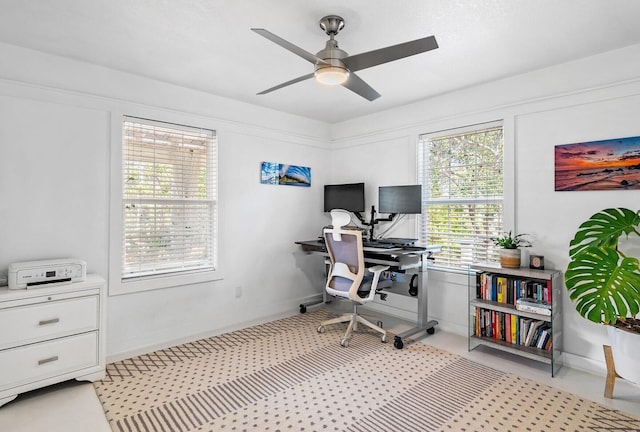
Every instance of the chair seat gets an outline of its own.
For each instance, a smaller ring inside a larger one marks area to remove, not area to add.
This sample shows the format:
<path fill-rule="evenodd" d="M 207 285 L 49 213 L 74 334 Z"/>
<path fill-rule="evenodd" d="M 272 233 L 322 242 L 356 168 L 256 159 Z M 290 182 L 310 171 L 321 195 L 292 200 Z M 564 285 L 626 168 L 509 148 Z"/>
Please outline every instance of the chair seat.
<path fill-rule="evenodd" d="M 361 285 L 357 292 L 358 296 L 364 298 L 368 296 L 370 292 L 373 280 L 373 276 L 372 275 L 368 276 L 365 276 Z M 391 287 L 393 282 L 389 279 L 379 279 L 376 290 L 378 290 Z"/>

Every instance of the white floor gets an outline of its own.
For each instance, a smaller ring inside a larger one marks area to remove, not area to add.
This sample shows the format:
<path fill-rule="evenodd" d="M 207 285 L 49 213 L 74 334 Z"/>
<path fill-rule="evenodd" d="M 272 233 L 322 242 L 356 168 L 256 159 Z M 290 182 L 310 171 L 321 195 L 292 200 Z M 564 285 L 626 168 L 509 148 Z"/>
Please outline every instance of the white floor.
<path fill-rule="evenodd" d="M 0 431 L 22 432 L 111 432 L 110 428 L 96 394 L 91 383 L 85 382 L 68 381 L 63 383 L 23 394 L 17 398 L 0 408 Z"/>
<path fill-rule="evenodd" d="M 71 381 L 20 395 L 17 399 L 0 408 L 0 431 L 24 432 L 109 432 L 110 428 L 105 418 L 99 401 L 93 389 L 92 384 Z M 435 346 L 503 371 L 515 373 L 534 380 L 578 395 L 605 405 L 640 417 L 640 388 L 621 379 L 616 380 L 613 399 L 603 398 L 605 376 L 598 376 L 565 367 L 561 368 L 559 374 L 552 379 L 548 365 L 525 359 L 488 348 L 480 347 L 471 352 L 467 351 L 467 338 L 441 331 L 436 329 L 436 334 L 424 337 L 420 342 Z M 386 328 L 393 332 L 400 332 L 412 327 L 411 324 L 387 316 L 384 320 Z"/>

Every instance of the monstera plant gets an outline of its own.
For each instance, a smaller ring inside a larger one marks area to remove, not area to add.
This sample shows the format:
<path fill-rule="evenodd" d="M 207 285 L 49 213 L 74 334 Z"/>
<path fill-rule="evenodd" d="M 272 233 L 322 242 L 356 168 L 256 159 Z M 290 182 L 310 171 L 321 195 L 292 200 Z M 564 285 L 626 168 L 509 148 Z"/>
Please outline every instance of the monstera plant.
<path fill-rule="evenodd" d="M 640 271 L 639 260 L 630 253 L 640 236 L 640 213 L 624 208 L 609 208 L 595 214 L 581 225 L 570 244 L 570 254 L 571 260 L 565 273 L 565 284 L 579 314 L 593 322 L 608 324 L 607 328 L 610 344 L 603 347 L 607 366 L 607 376 L 605 390 L 605 397 L 612 398 L 615 377 L 621 377 L 640 385 L 640 369 L 637 362 L 640 357 L 640 320 L 636 318 L 640 310 Z M 626 239 L 625 248 L 620 248 L 620 239 Z"/>
<path fill-rule="evenodd" d="M 570 244 L 570 253 L 571 260 L 565 273 L 565 284 L 579 314 L 591 321 L 631 328 L 637 330 L 638 321 L 634 318 L 640 311 L 640 267 L 638 258 L 626 255 L 619 247 L 622 236 L 639 241 L 640 233 L 640 213 L 624 208 L 609 208 L 595 214 L 581 225 Z"/>

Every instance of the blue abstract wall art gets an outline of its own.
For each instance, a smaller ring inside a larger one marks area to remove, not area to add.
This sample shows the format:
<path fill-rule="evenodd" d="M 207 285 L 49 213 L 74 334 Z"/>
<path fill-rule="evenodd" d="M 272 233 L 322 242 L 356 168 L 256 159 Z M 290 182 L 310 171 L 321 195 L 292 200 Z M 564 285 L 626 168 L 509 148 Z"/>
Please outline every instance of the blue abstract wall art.
<path fill-rule="evenodd" d="M 261 167 L 261 184 L 286 185 L 308 187 L 311 185 L 311 168 L 300 166 L 269 162 L 262 162 Z"/>

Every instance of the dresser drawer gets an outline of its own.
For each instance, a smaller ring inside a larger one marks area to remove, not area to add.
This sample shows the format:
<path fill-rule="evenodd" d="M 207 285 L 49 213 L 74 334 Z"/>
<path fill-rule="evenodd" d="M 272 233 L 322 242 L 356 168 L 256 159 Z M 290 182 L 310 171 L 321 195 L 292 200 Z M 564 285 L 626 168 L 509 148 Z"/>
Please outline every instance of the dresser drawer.
<path fill-rule="evenodd" d="M 23 345 L 45 340 L 94 330 L 98 328 L 99 306 L 99 295 L 89 296 L 66 300 L 52 301 L 0 310 L 0 350 L 16 346 Z"/>
<path fill-rule="evenodd" d="M 0 392 L 9 389 L 22 385 L 91 367 L 98 365 L 98 350 L 97 345 L 98 331 L 87 333 L 2 351 L 0 351 Z"/>

